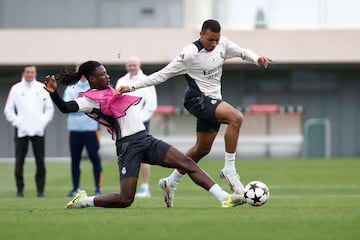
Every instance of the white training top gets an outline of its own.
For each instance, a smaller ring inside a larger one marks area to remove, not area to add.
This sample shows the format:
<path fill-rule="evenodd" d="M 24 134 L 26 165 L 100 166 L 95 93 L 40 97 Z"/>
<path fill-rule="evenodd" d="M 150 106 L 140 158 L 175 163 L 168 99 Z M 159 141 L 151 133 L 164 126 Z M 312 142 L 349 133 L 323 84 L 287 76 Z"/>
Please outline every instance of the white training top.
<path fill-rule="evenodd" d="M 17 128 L 17 137 L 32 136 L 44 136 L 46 126 L 53 119 L 54 109 L 49 93 L 43 88 L 43 84 L 34 79 L 30 82 L 28 82 L 24 79 L 23 79 L 11 87 L 6 103 L 4 111 L 6 118 L 11 124 Z"/>
<path fill-rule="evenodd" d="M 127 93 L 125 94 L 141 97 L 141 101 L 136 105 L 135 105 L 138 109 L 142 117 L 143 122 L 149 121 L 155 111 L 157 107 L 157 96 L 156 91 L 154 86 L 149 86 L 151 87 L 143 88 L 139 89 L 133 92 Z M 117 83 L 116 84 L 116 89 L 120 87 L 121 86 L 126 86 L 135 82 L 143 80 L 146 76 L 142 71 L 143 70 L 139 70 L 137 74 L 138 75 L 132 76 L 128 73 L 124 76 L 118 79 Z"/>
<path fill-rule="evenodd" d="M 126 110 L 126 115 L 117 119 L 113 119 L 117 122 L 115 123 L 118 124 L 119 128 L 114 128 L 117 139 L 123 138 L 124 137 L 129 136 L 138 132 L 145 130 L 145 127 L 142 121 L 141 116 L 139 112 L 134 105 L 130 107 Z M 78 113 L 79 112 L 92 113 L 94 109 L 96 109 L 100 110 L 100 104 L 96 101 L 89 98 L 85 96 L 75 99 L 75 100 L 79 107 Z"/>
<path fill-rule="evenodd" d="M 224 61 L 231 58 L 239 57 L 252 63 L 258 65 L 257 61 L 259 57 L 256 53 L 248 49 L 242 48 L 233 42 L 222 36 L 214 50 L 208 51 L 204 48 L 199 40 L 196 41 L 183 48 L 183 51 L 178 56 L 162 69 L 148 76 L 142 81 L 138 81 L 129 85 L 132 90 L 161 83 L 175 76 L 185 74 L 190 88 L 200 91 L 206 96 L 208 96 L 219 99 L 222 99 L 221 90 L 221 79 Z"/>

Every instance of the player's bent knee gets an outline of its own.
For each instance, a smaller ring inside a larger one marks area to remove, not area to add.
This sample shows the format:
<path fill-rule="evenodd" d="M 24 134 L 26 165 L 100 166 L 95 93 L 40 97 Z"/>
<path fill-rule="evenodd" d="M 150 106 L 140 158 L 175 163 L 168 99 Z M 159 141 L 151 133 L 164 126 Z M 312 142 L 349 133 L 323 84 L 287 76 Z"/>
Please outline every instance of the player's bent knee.
<path fill-rule="evenodd" d="M 118 208 L 125 208 L 131 206 L 134 201 L 134 197 L 120 197 L 119 201 L 117 205 Z"/>
<path fill-rule="evenodd" d="M 242 113 L 238 111 L 236 111 L 231 115 L 231 119 L 230 123 L 238 127 L 242 127 L 241 126 L 244 120 L 244 117 Z"/>
<path fill-rule="evenodd" d="M 206 146 L 202 146 L 204 147 L 200 147 L 196 149 L 197 156 L 198 154 L 201 158 L 207 155 L 211 150 L 211 145 L 210 147 Z"/>

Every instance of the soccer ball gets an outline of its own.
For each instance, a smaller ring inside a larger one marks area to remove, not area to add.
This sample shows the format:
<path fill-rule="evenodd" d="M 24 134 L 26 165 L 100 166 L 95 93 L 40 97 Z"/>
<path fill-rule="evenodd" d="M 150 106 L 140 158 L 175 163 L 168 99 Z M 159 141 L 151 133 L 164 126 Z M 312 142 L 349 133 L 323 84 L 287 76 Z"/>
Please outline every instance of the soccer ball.
<path fill-rule="evenodd" d="M 262 182 L 260 181 L 252 181 L 246 185 L 244 190 L 245 194 L 244 195 L 246 203 L 250 204 L 252 206 L 261 206 L 265 204 L 268 201 L 270 194 L 268 187 Z"/>

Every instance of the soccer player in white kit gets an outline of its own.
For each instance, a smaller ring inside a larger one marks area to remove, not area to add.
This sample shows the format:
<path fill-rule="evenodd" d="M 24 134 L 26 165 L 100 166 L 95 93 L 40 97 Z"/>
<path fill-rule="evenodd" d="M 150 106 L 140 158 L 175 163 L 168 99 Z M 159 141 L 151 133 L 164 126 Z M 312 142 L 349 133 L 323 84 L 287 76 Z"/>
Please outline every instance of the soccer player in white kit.
<path fill-rule="evenodd" d="M 220 176 L 227 181 L 233 191 L 239 194 L 243 194 L 244 188 L 237 173 L 235 166 L 236 149 L 241 125 L 243 121 L 243 114 L 226 102 L 222 101 L 221 88 L 221 80 L 223 65 L 226 59 L 238 57 L 257 65 L 267 68 L 269 64 L 272 60 L 266 57 L 260 56 L 248 49 L 242 48 L 225 37 L 221 36 L 221 25 L 215 20 L 206 20 L 202 26 L 199 39 L 184 47 L 182 51 L 177 57 L 161 70 L 150 75 L 143 80 L 129 85 L 118 88 L 119 93 L 133 91 L 137 89 L 162 83 L 168 79 L 178 75 L 185 75 L 188 85 L 184 99 L 184 107 L 197 118 L 197 137 L 195 145 L 188 150 L 186 155 L 197 162 L 210 152 L 213 143 L 221 124 L 227 124 L 226 132 L 224 136 L 225 144 L 225 162 L 224 167 L 221 171 Z M 164 191 L 165 201 L 168 207 L 173 207 L 173 203 L 176 187 L 184 175 L 183 171 L 176 169 L 168 177 L 160 179 L 159 185 Z"/>

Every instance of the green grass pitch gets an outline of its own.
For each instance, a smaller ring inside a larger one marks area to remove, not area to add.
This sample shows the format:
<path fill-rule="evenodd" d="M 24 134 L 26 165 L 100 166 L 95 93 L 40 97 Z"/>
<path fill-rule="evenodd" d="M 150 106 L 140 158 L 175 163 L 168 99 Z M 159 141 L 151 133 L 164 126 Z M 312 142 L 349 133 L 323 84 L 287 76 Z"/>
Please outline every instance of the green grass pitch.
<path fill-rule="evenodd" d="M 153 197 L 149 199 L 136 199 L 132 206 L 126 209 L 106 209 L 98 208 L 76 209 L 63 209 L 69 199 L 63 196 L 70 190 L 70 164 L 66 162 L 47 162 L 47 175 L 46 198 L 42 199 L 35 198 L 34 163 L 26 163 L 25 168 L 26 189 L 24 199 L 15 199 L 15 184 L 13 174 L 13 163 L 0 163 L 0 239 L 80 239 L 84 240 L 93 239 L 205 239 L 240 239 L 244 240 L 265 239 L 360 239 L 360 159 L 347 159 L 325 160 L 321 159 L 301 160 L 237 160 L 237 167 L 244 183 L 254 180 L 261 180 L 267 184 L 271 193 L 269 202 L 263 207 L 240 206 L 229 209 L 221 209 L 219 203 L 208 193 L 193 183 L 186 176 L 179 186 L 175 200 L 175 208 L 167 209 L 163 203 L 162 194 L 156 185 L 159 178 L 167 175 L 171 170 L 158 167 L 152 167 L 151 189 Z M 103 161 L 104 168 L 103 191 L 108 192 L 119 191 L 117 161 Z M 218 176 L 223 164 L 223 160 L 203 160 L 200 164 L 217 182 L 227 190 L 227 186 Z M 91 164 L 85 160 L 82 164 L 82 173 L 81 186 L 88 191 L 89 195 L 94 192 Z"/>

